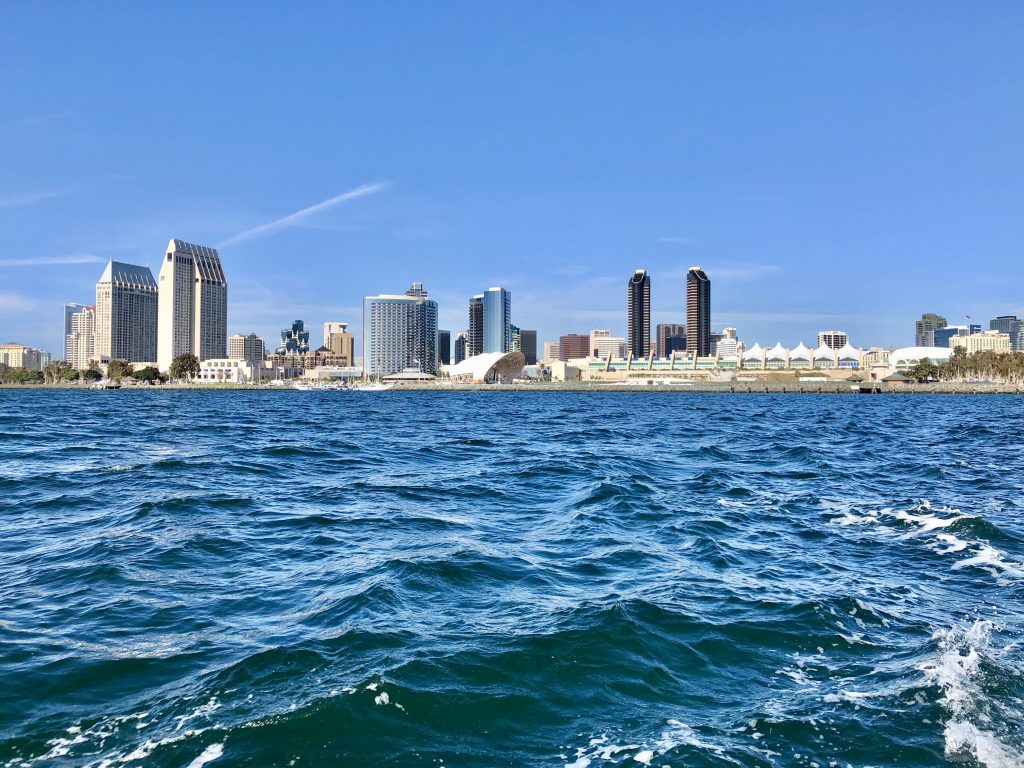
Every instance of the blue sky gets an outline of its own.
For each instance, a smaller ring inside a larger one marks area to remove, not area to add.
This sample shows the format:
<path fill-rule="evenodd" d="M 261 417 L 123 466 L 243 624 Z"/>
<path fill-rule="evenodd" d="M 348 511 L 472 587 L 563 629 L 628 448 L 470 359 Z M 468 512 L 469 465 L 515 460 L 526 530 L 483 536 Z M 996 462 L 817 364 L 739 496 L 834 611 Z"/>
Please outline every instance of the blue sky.
<path fill-rule="evenodd" d="M 37 3 L 0 6 L 0 338 L 60 351 L 63 302 L 91 302 L 106 258 L 156 266 L 169 237 L 220 247 L 229 280 L 229 332 L 258 332 L 271 343 L 291 319 L 350 321 L 359 335 L 363 295 L 400 292 L 418 280 L 439 300 L 442 328 L 463 329 L 468 296 L 497 284 L 512 290 L 514 320 L 546 340 L 599 327 L 625 333 L 626 278 L 639 266 L 651 272 L 654 322 L 681 321 L 685 269 L 702 264 L 712 278 L 713 326 L 735 325 L 746 342 L 812 343 L 819 328 L 844 328 L 859 346 L 912 344 L 913 320 L 926 310 L 981 319 L 1024 310 L 1024 4 L 1019 2 L 783 3 L 203 3 Z"/>

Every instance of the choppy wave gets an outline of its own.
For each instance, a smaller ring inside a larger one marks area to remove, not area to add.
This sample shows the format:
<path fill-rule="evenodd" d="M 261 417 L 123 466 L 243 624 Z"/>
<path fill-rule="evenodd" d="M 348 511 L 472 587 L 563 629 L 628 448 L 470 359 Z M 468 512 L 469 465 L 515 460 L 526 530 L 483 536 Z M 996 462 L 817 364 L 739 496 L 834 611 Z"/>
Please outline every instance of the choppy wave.
<path fill-rule="evenodd" d="M 1024 408 L 1021 398 L 878 398 L 676 394 L 242 393 L 42 393 L 0 392 L 0 680 L 0 764 L 3 768 L 262 765 L 531 766 L 802 766 L 1024 766 Z"/>

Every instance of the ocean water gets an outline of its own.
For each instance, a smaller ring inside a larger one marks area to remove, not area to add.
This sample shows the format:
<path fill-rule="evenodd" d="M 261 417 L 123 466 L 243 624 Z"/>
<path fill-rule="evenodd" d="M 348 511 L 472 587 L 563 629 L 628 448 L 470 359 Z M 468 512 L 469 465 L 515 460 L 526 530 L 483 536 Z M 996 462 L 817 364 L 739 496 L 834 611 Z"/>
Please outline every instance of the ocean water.
<path fill-rule="evenodd" d="M 609 766 L 1024 766 L 1024 398 L 1008 396 L 852 396 L 665 393 L 1 392 L 0 397 L 0 766 L 542 766 L 590 768 Z"/>

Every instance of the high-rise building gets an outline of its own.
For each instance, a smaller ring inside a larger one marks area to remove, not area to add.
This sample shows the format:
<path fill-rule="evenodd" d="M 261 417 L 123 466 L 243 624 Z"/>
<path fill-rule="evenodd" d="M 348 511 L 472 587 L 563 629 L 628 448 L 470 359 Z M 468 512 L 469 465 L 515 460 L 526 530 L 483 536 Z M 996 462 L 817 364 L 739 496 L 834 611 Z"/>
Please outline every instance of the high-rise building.
<path fill-rule="evenodd" d="M 438 330 L 438 365 L 451 365 L 451 332 L 448 330 Z"/>
<path fill-rule="evenodd" d="M 948 323 L 945 317 L 939 315 L 934 313 L 924 313 L 920 320 L 916 321 L 915 328 L 915 345 L 919 347 L 924 347 L 935 346 L 932 334 L 937 329 L 947 327 Z"/>
<path fill-rule="evenodd" d="M 512 337 L 511 330 L 511 297 L 508 291 L 500 287 L 491 287 L 483 295 L 483 352 L 511 352 Z"/>
<path fill-rule="evenodd" d="M 612 337 L 610 330 L 602 330 L 596 329 L 590 331 L 589 349 L 588 354 L 595 357 L 606 358 L 611 357 L 622 358 L 625 354 L 626 340 L 622 337 Z"/>
<path fill-rule="evenodd" d="M 69 306 L 82 306 L 79 310 L 70 315 L 70 328 L 65 340 L 65 350 L 64 359 L 74 370 L 84 370 L 89 368 L 92 362 L 97 359 L 95 351 L 96 339 L 96 308 L 77 305 L 67 305 L 65 309 Z"/>
<path fill-rule="evenodd" d="M 685 324 L 658 324 L 656 327 L 656 339 L 657 337 L 655 352 L 658 356 L 666 356 L 671 352 L 666 347 L 666 339 L 669 337 L 683 337 L 685 340 L 686 330 Z M 684 342 L 683 348 L 686 347 Z"/>
<path fill-rule="evenodd" d="M 510 351 L 521 351 L 520 346 L 521 345 L 520 328 L 513 324 L 510 327 L 511 342 Z"/>
<path fill-rule="evenodd" d="M 366 297 L 364 301 L 363 324 L 363 363 L 366 376 L 385 376 L 411 368 L 432 374 L 437 372 L 437 355 L 438 333 L 437 324 L 438 304 L 429 298 L 421 283 L 414 283 L 404 295 L 383 295 Z"/>
<path fill-rule="evenodd" d="M 560 352 L 560 346 L 559 342 L 544 342 L 543 347 L 543 354 L 542 361 L 548 363 L 561 359 Z"/>
<path fill-rule="evenodd" d="M 577 334 L 576 333 L 561 336 L 558 346 L 558 359 L 565 361 L 575 359 L 590 357 L 590 336 Z"/>
<path fill-rule="evenodd" d="M 89 305 L 74 303 L 69 303 L 64 305 L 64 323 L 63 338 L 65 339 L 64 356 L 64 361 L 69 361 L 69 354 L 67 346 L 67 341 L 68 337 L 72 332 L 72 317 L 77 313 Z"/>
<path fill-rule="evenodd" d="M 524 355 L 526 361 L 526 365 L 533 365 L 537 364 L 537 334 L 536 330 L 532 330 L 520 329 L 520 350 Z"/>
<path fill-rule="evenodd" d="M 848 334 L 843 331 L 831 330 L 833 331 L 819 331 L 817 338 L 818 339 L 817 346 L 820 347 L 826 346 L 834 350 L 840 350 L 848 344 Z"/>
<path fill-rule="evenodd" d="M 936 347 L 947 348 L 951 346 L 951 339 L 956 336 L 968 336 L 976 332 L 980 332 L 980 326 L 960 325 L 956 326 L 948 326 L 941 328 L 936 328 L 930 332 L 931 343 L 927 345 Z"/>
<path fill-rule="evenodd" d="M 247 335 L 234 335 L 228 338 L 228 359 L 235 360 L 244 360 L 250 362 L 262 362 L 266 356 L 264 339 L 254 334 Z"/>
<path fill-rule="evenodd" d="M 687 352 L 697 357 L 705 357 L 711 355 L 710 306 L 710 279 L 700 266 L 689 268 L 686 280 Z"/>
<path fill-rule="evenodd" d="M 465 352 L 467 358 L 482 353 L 484 349 L 484 309 L 483 294 L 472 296 L 469 303 L 469 318 Z"/>
<path fill-rule="evenodd" d="M 457 364 L 465 360 L 467 356 L 468 335 L 468 331 L 462 331 L 457 334 L 454 344 L 453 357 L 453 364 Z"/>
<path fill-rule="evenodd" d="M 158 339 L 158 288 L 149 267 L 109 261 L 96 286 L 95 346 L 94 353 L 99 363 L 117 359 L 133 362 L 152 362 L 157 359 Z"/>
<path fill-rule="evenodd" d="M 168 370 L 172 361 L 181 354 L 193 354 L 200 360 L 227 358 L 227 282 L 218 252 L 214 249 L 173 239 L 168 244 L 159 277 L 159 336 L 157 362 L 160 370 Z"/>
<path fill-rule="evenodd" d="M 324 339 L 323 348 L 329 352 L 332 357 L 345 360 L 339 364 L 346 367 L 354 365 L 354 337 L 348 330 L 348 324 L 343 322 L 326 322 L 324 326 Z"/>
<path fill-rule="evenodd" d="M 989 330 L 982 333 L 974 333 L 962 336 L 958 335 L 950 338 L 949 344 L 951 348 L 963 347 L 969 355 L 982 351 L 1010 352 L 1011 348 L 1009 336 L 996 330 Z"/>
<path fill-rule="evenodd" d="M 14 342 L 0 344 L 0 367 L 18 368 L 30 371 L 42 371 L 48 363 L 48 354 L 39 349 L 30 348 L 25 345 Z"/>
<path fill-rule="evenodd" d="M 634 357 L 647 357 L 650 353 L 650 277 L 644 269 L 637 269 L 629 279 L 627 286 L 628 299 L 627 310 L 627 352 Z"/>
<path fill-rule="evenodd" d="M 1024 321 L 1012 315 L 1010 316 L 1000 316 L 990 321 L 990 330 L 995 330 L 1007 334 L 1010 340 L 1011 349 L 1015 351 L 1024 351 Z"/>
<path fill-rule="evenodd" d="M 290 326 L 281 330 L 281 343 L 274 353 L 278 355 L 286 355 L 303 354 L 309 352 L 309 344 L 310 332 L 304 329 L 304 321 L 300 320 L 294 320 Z"/>

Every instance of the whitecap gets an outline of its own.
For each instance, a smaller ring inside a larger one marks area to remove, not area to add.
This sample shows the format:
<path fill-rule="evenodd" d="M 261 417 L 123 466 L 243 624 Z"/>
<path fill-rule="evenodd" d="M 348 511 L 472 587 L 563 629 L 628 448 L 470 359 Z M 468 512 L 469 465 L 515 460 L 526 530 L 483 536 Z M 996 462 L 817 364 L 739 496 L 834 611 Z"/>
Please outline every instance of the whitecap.
<path fill-rule="evenodd" d="M 201 768 L 208 763 L 221 757 L 224 751 L 224 743 L 216 743 L 209 746 L 197 757 L 190 763 L 187 768 Z"/>

